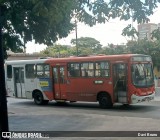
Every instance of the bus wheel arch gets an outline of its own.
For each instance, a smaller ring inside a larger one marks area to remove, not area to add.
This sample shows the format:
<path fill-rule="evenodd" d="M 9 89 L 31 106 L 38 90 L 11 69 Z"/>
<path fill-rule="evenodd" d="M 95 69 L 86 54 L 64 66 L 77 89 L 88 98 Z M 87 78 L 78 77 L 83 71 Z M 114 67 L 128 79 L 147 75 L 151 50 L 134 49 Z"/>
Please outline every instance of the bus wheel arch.
<path fill-rule="evenodd" d="M 110 94 L 106 92 L 102 91 L 103 92 L 99 92 L 97 95 L 97 101 L 98 101 L 101 108 L 112 108 L 113 106 L 112 100 Z"/>
<path fill-rule="evenodd" d="M 49 101 L 48 100 L 44 100 L 44 99 L 43 95 L 41 91 L 36 89 L 37 90 L 35 90 L 32 92 L 32 96 L 34 100 L 35 104 L 40 105 L 48 104 Z"/>

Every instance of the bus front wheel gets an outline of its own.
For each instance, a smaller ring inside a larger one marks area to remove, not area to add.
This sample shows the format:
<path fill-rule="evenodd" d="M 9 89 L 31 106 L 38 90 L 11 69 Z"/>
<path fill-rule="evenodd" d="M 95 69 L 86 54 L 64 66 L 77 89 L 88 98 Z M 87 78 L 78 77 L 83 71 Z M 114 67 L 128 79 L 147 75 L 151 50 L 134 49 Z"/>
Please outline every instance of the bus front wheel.
<path fill-rule="evenodd" d="M 48 100 L 44 100 L 43 97 L 42 93 L 38 91 L 34 94 L 34 100 L 35 104 L 40 105 L 48 104 L 49 101 Z"/>
<path fill-rule="evenodd" d="M 113 104 L 109 95 L 106 95 L 102 94 L 101 96 L 100 94 L 99 100 L 99 104 L 101 108 L 112 108 Z"/>

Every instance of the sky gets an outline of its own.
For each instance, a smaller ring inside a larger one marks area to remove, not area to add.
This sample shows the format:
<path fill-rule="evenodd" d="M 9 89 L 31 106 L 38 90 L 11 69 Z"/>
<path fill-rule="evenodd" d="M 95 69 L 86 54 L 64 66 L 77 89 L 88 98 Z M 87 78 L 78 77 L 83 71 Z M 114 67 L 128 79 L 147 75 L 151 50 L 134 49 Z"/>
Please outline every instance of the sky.
<path fill-rule="evenodd" d="M 78 23 L 77 30 L 77 32 L 78 38 L 83 37 L 90 37 L 94 38 L 100 42 L 103 46 L 105 46 L 109 43 L 116 44 L 125 44 L 129 38 L 127 38 L 121 35 L 122 31 L 127 25 L 132 23 L 132 21 L 131 20 L 125 21 L 121 21 L 118 19 L 114 19 L 107 22 L 104 24 L 98 24 L 92 27 L 89 26 L 82 23 Z M 45 49 L 48 46 L 41 44 L 42 45 L 37 44 L 36 45 L 34 41 L 30 42 L 29 41 L 26 45 L 26 53 L 32 53 L 39 52 Z M 56 44 L 69 45 L 71 45 L 70 41 L 72 40 L 70 39 L 75 39 L 75 32 L 74 30 L 65 38 L 63 38 L 57 41 Z M 153 10 L 155 11 L 153 15 L 149 17 L 150 21 L 150 23 L 160 23 L 160 4 L 157 9 Z M 137 23 L 134 22 L 133 25 L 137 30 Z"/>

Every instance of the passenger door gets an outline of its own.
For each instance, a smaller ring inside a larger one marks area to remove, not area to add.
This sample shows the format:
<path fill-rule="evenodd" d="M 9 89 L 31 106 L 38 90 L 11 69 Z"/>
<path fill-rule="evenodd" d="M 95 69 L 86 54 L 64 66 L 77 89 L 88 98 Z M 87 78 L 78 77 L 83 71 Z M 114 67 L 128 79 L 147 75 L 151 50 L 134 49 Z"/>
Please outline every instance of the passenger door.
<path fill-rule="evenodd" d="M 15 91 L 14 80 L 13 76 L 14 78 L 13 74 L 13 70 L 12 65 L 8 65 L 7 63 L 5 71 L 5 75 L 6 85 L 7 95 L 12 97 L 15 96 Z"/>
<path fill-rule="evenodd" d="M 14 78 L 14 85 L 15 89 L 14 87 L 15 91 L 15 97 L 20 98 L 26 98 L 25 91 L 24 76 L 24 67 L 15 67 L 13 68 Z"/>
<path fill-rule="evenodd" d="M 117 64 L 113 64 L 113 81 L 114 85 L 113 83 L 114 93 L 114 98 L 115 102 L 123 103 L 127 103 L 127 65 L 124 63 L 115 63 Z"/>
<path fill-rule="evenodd" d="M 57 100 L 62 99 L 66 99 L 66 86 L 67 82 L 66 77 L 66 66 L 54 66 L 56 67 L 52 67 L 53 79 L 53 90 L 55 94 L 55 99 Z"/>

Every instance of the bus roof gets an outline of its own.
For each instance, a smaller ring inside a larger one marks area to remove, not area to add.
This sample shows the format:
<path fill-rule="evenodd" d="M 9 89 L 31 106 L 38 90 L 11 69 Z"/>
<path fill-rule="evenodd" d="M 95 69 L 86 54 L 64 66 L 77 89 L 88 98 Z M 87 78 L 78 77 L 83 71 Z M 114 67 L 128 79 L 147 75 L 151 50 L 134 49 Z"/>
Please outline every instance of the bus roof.
<path fill-rule="evenodd" d="M 72 62 L 76 61 L 74 62 L 83 61 L 88 61 L 92 60 L 92 61 L 96 60 L 94 61 L 99 60 L 104 60 L 104 59 L 108 60 L 106 59 L 111 60 L 118 60 L 116 61 L 121 60 L 129 59 L 134 56 L 147 56 L 145 57 L 149 56 L 150 57 L 149 55 L 139 54 L 121 54 L 119 55 L 99 55 L 91 56 L 87 56 L 83 57 L 85 56 L 79 57 L 75 56 L 66 58 L 52 58 L 47 60 L 47 62 L 51 63 L 52 62 L 69 62 L 74 61 Z"/>
<path fill-rule="evenodd" d="M 17 60 L 9 61 L 5 61 L 5 64 L 9 64 L 9 65 L 13 64 L 17 65 L 16 64 L 18 65 L 23 64 L 29 64 L 42 63 L 46 62 L 48 59 L 34 59 L 30 60 Z"/>
<path fill-rule="evenodd" d="M 111 60 L 123 60 L 128 59 L 134 56 L 148 56 L 150 55 L 138 54 L 121 54 L 119 55 L 100 55 L 86 56 L 78 57 L 80 56 L 76 57 L 78 56 L 73 56 L 65 58 L 53 58 L 41 59 L 25 60 L 18 60 L 10 61 L 6 61 L 5 64 L 9 64 L 9 65 L 13 64 L 17 65 L 16 64 L 18 65 L 23 64 L 21 65 L 25 64 L 29 64 L 42 63 L 46 62 L 50 63 L 55 62 L 67 62 L 76 61 L 74 62 L 82 61 L 86 61 L 93 60 L 93 61 L 106 59 Z"/>

